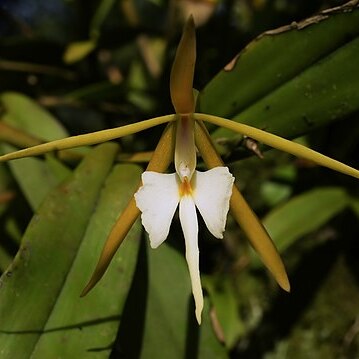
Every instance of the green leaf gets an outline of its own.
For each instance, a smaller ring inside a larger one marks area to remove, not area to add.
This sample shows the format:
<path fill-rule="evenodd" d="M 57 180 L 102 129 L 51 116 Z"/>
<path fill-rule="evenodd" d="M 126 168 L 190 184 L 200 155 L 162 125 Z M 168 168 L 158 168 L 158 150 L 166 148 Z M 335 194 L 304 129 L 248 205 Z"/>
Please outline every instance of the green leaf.
<path fill-rule="evenodd" d="M 209 316 L 209 306 L 207 300 L 202 315 L 202 323 L 199 327 L 195 318 L 194 305 L 191 290 L 191 286 L 186 262 L 182 253 L 165 243 L 155 250 L 150 248 L 147 240 L 140 253 L 138 272 L 134 279 L 134 287 L 130 296 L 126 313 L 128 317 L 121 327 L 119 336 L 120 340 L 121 353 L 124 357 L 153 358 L 179 358 L 194 357 L 206 359 L 226 358 L 225 351 L 216 338 L 212 329 Z M 181 240 L 181 236 L 176 239 Z"/>
<path fill-rule="evenodd" d="M 200 329 L 198 355 L 198 359 L 224 359 L 229 358 L 224 346 L 222 346 L 216 336 L 212 327 L 212 323 L 210 315 L 210 310 L 211 310 L 209 301 L 206 297 L 204 300 L 203 318 L 202 323 Z M 189 332 L 188 336 L 191 334 Z"/>
<path fill-rule="evenodd" d="M 142 347 L 141 358 L 162 358 L 185 357 L 186 341 L 186 333 L 188 317 L 188 306 L 191 294 L 191 287 L 188 272 L 183 258 L 181 254 L 173 248 L 164 243 L 154 251 L 147 244 L 148 266 L 148 287 L 144 335 Z"/>
<path fill-rule="evenodd" d="M 48 112 L 31 99 L 21 94 L 13 92 L 7 92 L 0 95 L 0 100 L 6 111 L 6 115 L 3 119 L 7 123 L 23 130 L 42 140 L 49 141 L 66 137 L 68 136 L 68 134 L 62 125 Z"/>
<path fill-rule="evenodd" d="M 224 341 L 228 349 L 232 348 L 237 341 L 240 335 L 244 334 L 244 325 L 239 314 L 238 300 L 231 281 L 227 278 L 221 277 L 217 278 L 206 275 L 204 283 L 206 290 L 208 291 L 216 313 L 217 318 L 223 332 Z"/>
<path fill-rule="evenodd" d="M 264 218 L 263 223 L 268 231 L 280 252 L 282 252 L 298 239 L 311 232 L 317 229 L 348 206 L 350 199 L 346 191 L 339 187 L 328 187 L 315 189 L 295 197 L 283 205 L 273 210 Z"/>
<path fill-rule="evenodd" d="M 359 109 L 359 73 L 356 60 L 359 56 L 359 6 L 356 2 L 323 13 L 299 23 L 264 33 L 248 45 L 233 62 L 231 70 L 223 70 L 204 88 L 199 97 L 199 111 L 233 119 L 242 123 L 246 123 L 289 138 L 296 137 L 317 127 L 345 117 Z M 233 136 L 230 132 L 221 129 L 215 132 L 217 137 Z"/>
<path fill-rule="evenodd" d="M 0 96 L 0 100 L 5 109 L 5 113 L 1 115 L 1 120 L 10 125 L 23 131 L 28 133 L 41 141 L 47 142 L 68 137 L 68 133 L 59 121 L 47 111 L 30 98 L 18 93 L 12 92 L 5 92 Z M 73 153 L 70 157 L 70 159 L 78 159 L 88 152 L 88 147 L 84 146 L 80 148 L 70 149 Z"/>
<path fill-rule="evenodd" d="M 291 194 L 292 192 L 292 187 L 289 185 L 272 181 L 265 181 L 261 186 L 260 190 L 260 194 L 264 201 L 266 205 L 272 207 L 287 199 Z"/>
<path fill-rule="evenodd" d="M 45 160 L 46 164 L 56 178 L 59 182 L 66 179 L 71 173 L 71 170 L 51 154 L 46 154 L 45 156 Z"/>
<path fill-rule="evenodd" d="M 36 210 L 47 194 L 53 188 L 69 175 L 71 171 L 52 156 L 46 156 L 45 160 L 34 158 L 28 158 L 15 161 L 9 162 L 9 166 L 13 175 L 17 181 L 32 209 Z M 49 141 L 65 137 L 68 135 L 66 131 L 53 116 L 31 99 L 21 94 L 8 92 L 1 95 L 1 100 L 6 110 L 5 114 L 2 118 L 5 122 L 17 128 L 19 128 L 39 138 Z M 3 144 L 1 148 L 4 153 L 15 151 L 15 147 Z"/>
<path fill-rule="evenodd" d="M 350 207 L 351 209 L 358 218 L 359 216 L 359 200 L 356 198 L 352 198 L 352 200 L 350 202 Z"/>
<path fill-rule="evenodd" d="M 92 40 L 84 40 L 86 41 L 81 41 L 70 43 L 65 50 L 64 54 L 63 55 L 63 61 L 68 64 L 72 64 L 82 60 L 83 59 L 89 55 L 96 47 L 96 41 Z"/>
<path fill-rule="evenodd" d="M 23 238 L 21 247 L 12 264 L 0 279 L 0 345 L 2 357 L 10 357 L 29 358 L 40 339 L 49 334 L 44 332 L 53 312 L 57 307 L 57 303 L 65 286 L 69 285 L 72 279 L 69 275 L 89 223 L 90 218 L 96 206 L 100 191 L 109 172 L 117 152 L 117 146 L 111 143 L 107 143 L 97 147 L 88 155 L 78 167 L 70 178 L 50 193 L 29 225 Z M 72 297 L 72 301 L 62 308 L 63 313 L 74 310 L 71 315 L 76 318 L 78 307 L 76 303 L 80 300 L 77 295 Z M 93 324 L 99 318 L 94 305 L 86 308 L 89 315 L 93 314 Z M 98 343 L 93 340 L 81 349 L 85 351 Z M 85 253 L 92 258 L 91 262 L 95 264 L 94 254 L 92 249 Z M 112 297 L 100 291 L 92 295 L 104 295 L 113 301 Z M 85 280 L 80 276 L 79 293 Z M 81 269 L 88 274 L 91 269 L 85 266 Z M 88 263 L 89 259 L 83 258 L 84 263 Z M 87 303 L 91 303 L 94 299 L 89 298 Z M 78 345 L 84 345 L 80 339 Z M 73 322 L 75 327 L 80 323 Z M 82 305 L 87 305 L 85 300 Z M 102 336 L 98 336 L 99 342 Z"/>
<path fill-rule="evenodd" d="M 102 0 L 99 5 L 91 21 L 89 32 L 90 39 L 82 41 L 73 42 L 68 45 L 63 55 L 63 61 L 68 64 L 72 64 L 82 60 L 86 57 L 95 49 L 97 45 L 97 41 L 100 35 L 100 29 L 103 23 L 114 4 L 116 0 Z"/>
<path fill-rule="evenodd" d="M 136 190 L 137 180 L 140 175 L 140 168 L 132 165 L 117 165 L 105 182 L 95 213 L 92 217 L 61 292 L 44 328 L 46 334 L 42 335 L 35 348 L 32 356 L 39 358 L 61 357 L 65 358 L 76 357 L 83 357 L 86 352 L 91 351 L 94 358 L 107 358 L 117 333 L 118 325 L 132 279 L 137 259 L 141 229 L 139 221 L 130 231 L 125 241 L 108 270 L 105 277 L 91 293 L 85 297 L 80 299 L 79 294 L 90 276 L 109 232 L 119 213 L 123 210 L 132 194 Z"/>
<path fill-rule="evenodd" d="M 116 2 L 115 0 L 101 0 L 97 9 L 91 21 L 89 34 L 90 33 L 90 38 L 97 39 L 100 35 L 100 29 L 107 16 Z"/>
<path fill-rule="evenodd" d="M 12 173 L 20 187 L 25 197 L 33 210 L 37 209 L 51 189 L 52 189 L 72 172 L 64 166 L 60 165 L 60 162 L 53 158 L 51 161 L 48 156 L 47 159 L 43 160 L 36 158 L 25 158 L 10 162 L 8 164 Z M 1 148 L 6 152 L 16 151 L 15 147 L 8 145 L 1 145 Z M 50 160 L 53 165 L 50 166 L 55 166 L 53 162 L 57 162 L 57 168 L 53 170 L 49 165 Z"/>

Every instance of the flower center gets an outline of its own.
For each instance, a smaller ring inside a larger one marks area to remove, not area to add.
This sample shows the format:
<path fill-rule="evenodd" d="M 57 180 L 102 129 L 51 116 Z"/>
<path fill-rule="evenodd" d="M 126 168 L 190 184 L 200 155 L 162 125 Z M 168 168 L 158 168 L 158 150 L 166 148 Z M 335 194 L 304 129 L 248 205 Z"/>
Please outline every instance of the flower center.
<path fill-rule="evenodd" d="M 192 190 L 190 182 L 188 181 L 188 177 L 184 177 L 182 182 L 181 183 L 179 187 L 179 191 L 180 197 L 182 197 L 188 195 L 192 195 Z"/>

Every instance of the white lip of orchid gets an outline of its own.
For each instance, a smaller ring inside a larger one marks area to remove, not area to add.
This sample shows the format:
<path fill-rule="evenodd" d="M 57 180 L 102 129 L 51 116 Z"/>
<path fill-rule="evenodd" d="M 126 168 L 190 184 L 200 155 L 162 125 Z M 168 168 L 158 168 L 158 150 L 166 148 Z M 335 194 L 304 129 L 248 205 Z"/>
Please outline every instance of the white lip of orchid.
<path fill-rule="evenodd" d="M 151 247 L 156 248 L 167 238 L 174 214 L 179 203 L 179 214 L 181 225 L 185 240 L 186 256 L 192 287 L 196 310 L 196 318 L 199 324 L 201 323 L 201 315 L 203 307 L 203 296 L 200 278 L 199 263 L 198 234 L 198 223 L 196 211 L 196 206 L 210 232 L 217 238 L 222 238 L 225 227 L 234 178 L 230 173 L 227 167 L 217 167 L 205 172 L 195 171 L 190 182 L 185 176 L 182 182 L 178 173 L 164 174 L 148 171 L 142 173 L 142 185 L 135 195 L 136 204 L 142 213 L 141 217 L 142 223 L 149 236 Z"/>

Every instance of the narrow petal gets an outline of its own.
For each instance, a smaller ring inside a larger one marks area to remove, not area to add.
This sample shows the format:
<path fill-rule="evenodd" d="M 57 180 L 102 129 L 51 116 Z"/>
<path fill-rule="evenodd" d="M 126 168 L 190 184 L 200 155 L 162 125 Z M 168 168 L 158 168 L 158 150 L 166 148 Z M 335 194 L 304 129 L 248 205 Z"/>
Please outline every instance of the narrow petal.
<path fill-rule="evenodd" d="M 231 214 L 243 230 L 251 244 L 258 254 L 267 268 L 268 268 L 281 288 L 288 292 L 290 291 L 290 284 L 285 267 L 273 242 L 266 230 L 256 215 L 250 207 L 238 189 L 234 187 L 230 203 L 231 207 Z"/>
<path fill-rule="evenodd" d="M 69 137 L 45 143 L 24 149 L 1 156 L 0 157 L 0 162 L 31 156 L 35 156 L 54 151 L 56 151 L 88 145 L 92 145 L 108 141 L 142 131 L 155 126 L 168 122 L 173 121 L 177 119 L 176 115 L 166 115 L 132 124 L 116 128 L 99 131 L 81 135 Z"/>
<path fill-rule="evenodd" d="M 224 127 L 233 131 L 252 138 L 269 146 L 286 152 L 298 157 L 309 160 L 317 164 L 331 169 L 356 178 L 359 178 L 359 171 L 336 160 L 330 158 L 304 146 L 278 136 L 256 128 L 254 127 L 239 123 L 219 117 L 205 114 L 194 114 L 194 119 L 207 121 L 218 126 Z"/>
<path fill-rule="evenodd" d="M 195 203 L 190 195 L 186 195 L 181 198 L 179 209 L 179 214 L 182 228 L 185 240 L 186 250 L 186 258 L 189 270 L 192 286 L 192 291 L 195 302 L 195 312 L 198 323 L 201 324 L 201 315 L 203 307 L 203 296 L 199 268 L 199 259 L 198 236 L 198 224 Z"/>
<path fill-rule="evenodd" d="M 231 197 L 234 178 L 227 167 L 217 167 L 205 172 L 200 172 L 196 171 L 192 183 L 194 201 L 206 224 L 208 229 L 217 238 L 223 238 L 223 233 L 225 229 L 226 220 L 229 208 L 229 202 Z"/>
<path fill-rule="evenodd" d="M 88 283 L 81 294 L 81 296 L 85 296 L 97 283 L 105 273 L 113 257 L 127 235 L 133 224 L 141 213 L 136 205 L 135 198 L 132 198 L 125 209 L 121 214 L 114 225 L 107 239 L 95 269 Z M 174 122 L 168 124 L 161 137 L 152 156 L 147 168 L 147 171 L 151 171 L 162 172 L 166 170 L 171 162 L 173 157 L 174 147 Z"/>
<path fill-rule="evenodd" d="M 270 237 L 235 185 L 232 190 L 231 205 L 231 212 L 237 222 L 243 229 L 252 245 L 261 257 L 263 261 L 278 283 L 284 290 L 289 291 L 290 287 L 289 281 L 286 272 L 285 267 L 275 246 Z M 214 146 L 207 130 L 202 122 L 197 121 L 195 127 L 196 144 L 206 164 L 210 168 L 225 165 L 216 150 Z"/>
<path fill-rule="evenodd" d="M 147 171 L 142 174 L 142 181 L 143 185 L 135 194 L 136 205 L 140 209 L 142 213 L 141 217 L 142 223 L 149 235 L 151 247 L 156 248 L 167 238 L 172 220 L 180 198 L 179 195 L 178 178 L 176 174 L 163 174 L 155 172 Z"/>
<path fill-rule="evenodd" d="M 81 297 L 85 296 L 98 282 L 102 277 L 105 273 L 111 261 L 117 250 L 122 243 L 126 236 L 138 217 L 140 213 L 136 205 L 133 196 L 125 209 L 121 214 L 114 225 L 106 241 L 95 269 L 89 281 L 86 286 L 81 293 Z"/>
<path fill-rule="evenodd" d="M 173 105 L 177 113 L 185 114 L 194 112 L 195 104 L 192 88 L 193 84 L 194 70 L 196 58 L 196 47 L 195 26 L 194 21 L 192 16 L 190 16 L 185 25 L 181 39 L 177 49 L 176 54 L 172 68 L 170 78 L 170 92 Z"/>

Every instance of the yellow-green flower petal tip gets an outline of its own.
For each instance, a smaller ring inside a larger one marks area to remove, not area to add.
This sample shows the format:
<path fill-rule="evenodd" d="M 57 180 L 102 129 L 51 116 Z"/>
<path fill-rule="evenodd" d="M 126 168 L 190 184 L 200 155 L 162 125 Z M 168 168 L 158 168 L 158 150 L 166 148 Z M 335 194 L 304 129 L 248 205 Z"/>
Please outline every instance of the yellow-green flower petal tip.
<path fill-rule="evenodd" d="M 302 145 L 248 125 L 246 125 L 212 115 L 202 114 L 198 114 L 194 114 L 195 119 L 206 121 L 211 123 L 231 130 L 254 139 L 276 149 L 289 153 L 295 156 L 309 160 L 317 164 L 356 178 L 359 178 L 359 171 L 336 160 L 330 158 Z"/>
<path fill-rule="evenodd" d="M 0 162 L 26 157 L 42 155 L 49 152 L 84 146 L 97 144 L 115 139 L 142 131 L 147 129 L 164 123 L 173 121 L 176 119 L 176 115 L 172 114 L 151 119 L 128 125 L 111 129 L 104 130 L 82 135 L 74 136 L 49 142 L 24 149 L 1 156 L 0 157 Z"/>
<path fill-rule="evenodd" d="M 134 198 L 132 198 L 126 208 L 118 219 L 113 227 L 109 236 L 106 241 L 96 267 L 88 283 L 83 290 L 80 296 L 82 297 L 86 295 L 98 282 L 102 277 L 106 271 L 114 255 L 138 217 L 140 214 L 140 212 L 136 205 Z"/>
<path fill-rule="evenodd" d="M 192 88 L 193 84 L 194 71 L 196 58 L 196 47 L 195 26 L 194 21 L 192 16 L 190 16 L 186 23 L 180 42 L 178 46 L 170 77 L 170 90 L 172 103 L 177 113 L 184 114 L 188 114 L 193 112 L 195 107 L 195 102 Z"/>

